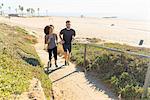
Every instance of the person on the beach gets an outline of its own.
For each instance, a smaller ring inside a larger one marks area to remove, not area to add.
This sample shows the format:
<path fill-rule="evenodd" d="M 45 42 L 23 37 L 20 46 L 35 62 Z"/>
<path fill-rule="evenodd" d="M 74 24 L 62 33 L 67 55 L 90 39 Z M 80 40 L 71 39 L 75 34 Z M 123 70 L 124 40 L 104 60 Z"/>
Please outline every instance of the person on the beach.
<path fill-rule="evenodd" d="M 51 67 L 52 65 L 51 61 L 52 57 L 52 53 L 53 54 L 55 61 L 55 66 L 58 67 L 57 62 L 57 47 L 58 39 L 57 34 L 53 33 L 54 27 L 53 25 L 49 25 L 51 26 L 46 26 L 44 30 L 45 36 L 45 44 L 48 44 L 44 49 L 48 51 L 49 55 L 49 63 L 48 67 Z"/>
<path fill-rule="evenodd" d="M 65 53 L 64 54 L 65 61 L 65 65 L 69 65 L 70 56 L 71 50 L 72 41 L 74 38 L 76 34 L 75 30 L 71 28 L 71 23 L 68 19 L 68 21 L 66 21 L 66 28 L 65 28 L 61 30 L 59 35 L 62 42 L 61 43 L 63 44 L 63 48 Z"/>

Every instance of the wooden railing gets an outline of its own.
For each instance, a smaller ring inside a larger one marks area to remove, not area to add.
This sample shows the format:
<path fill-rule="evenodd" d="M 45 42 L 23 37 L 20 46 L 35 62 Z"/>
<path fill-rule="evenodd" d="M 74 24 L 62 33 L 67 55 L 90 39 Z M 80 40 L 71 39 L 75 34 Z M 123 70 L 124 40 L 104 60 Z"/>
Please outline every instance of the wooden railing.
<path fill-rule="evenodd" d="M 126 51 L 118 50 L 120 49 L 111 48 L 104 46 L 95 44 L 85 43 L 76 43 L 79 44 L 83 44 L 84 46 L 84 66 L 86 66 L 86 62 L 87 52 L 87 46 L 97 47 L 102 49 L 106 49 L 107 50 L 116 52 L 121 53 L 125 53 L 131 55 L 140 56 L 138 57 L 146 58 L 150 59 L 150 56 L 142 54 L 136 53 L 137 52 Z M 143 85 L 144 91 L 142 95 L 142 98 L 144 98 L 148 97 L 148 90 L 150 83 L 150 60 L 148 66 L 148 67 L 145 79 L 144 86 Z"/>

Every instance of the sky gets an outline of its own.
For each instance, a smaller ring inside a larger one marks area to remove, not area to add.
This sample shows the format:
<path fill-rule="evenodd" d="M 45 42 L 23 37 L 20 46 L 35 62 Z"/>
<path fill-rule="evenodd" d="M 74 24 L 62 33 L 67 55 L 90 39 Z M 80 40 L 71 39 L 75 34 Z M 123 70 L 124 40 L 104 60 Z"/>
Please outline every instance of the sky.
<path fill-rule="evenodd" d="M 4 8 L 7 12 L 8 10 L 8 6 L 12 6 L 11 7 L 13 13 L 13 9 L 14 9 L 20 5 L 24 6 L 26 10 L 26 8 L 36 8 L 34 9 L 40 8 L 40 12 L 42 13 L 46 13 L 46 9 L 47 10 L 49 14 L 59 15 L 66 16 L 71 15 L 69 16 L 79 15 L 84 14 L 82 15 L 91 16 L 99 17 L 106 16 L 118 16 L 126 18 L 132 18 L 146 19 L 150 19 L 150 0 L 0 0 L 0 3 L 4 3 Z"/>

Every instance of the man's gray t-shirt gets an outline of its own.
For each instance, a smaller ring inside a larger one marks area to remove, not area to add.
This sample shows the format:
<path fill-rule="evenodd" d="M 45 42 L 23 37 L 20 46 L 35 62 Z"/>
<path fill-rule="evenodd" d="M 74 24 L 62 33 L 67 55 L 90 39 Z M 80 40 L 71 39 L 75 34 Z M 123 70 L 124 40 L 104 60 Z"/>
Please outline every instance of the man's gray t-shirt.
<path fill-rule="evenodd" d="M 62 36 L 63 34 L 63 39 L 66 45 L 67 44 L 71 44 L 73 36 L 77 35 L 76 34 L 74 29 L 67 30 L 69 29 L 66 28 L 64 29 L 62 29 L 60 33 Z"/>

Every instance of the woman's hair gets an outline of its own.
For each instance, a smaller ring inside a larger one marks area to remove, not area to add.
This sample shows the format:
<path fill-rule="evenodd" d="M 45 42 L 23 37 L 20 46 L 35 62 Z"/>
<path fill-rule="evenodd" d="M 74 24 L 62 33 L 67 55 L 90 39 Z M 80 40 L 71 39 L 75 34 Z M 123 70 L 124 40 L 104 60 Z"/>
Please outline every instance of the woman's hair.
<path fill-rule="evenodd" d="M 66 24 L 71 22 L 72 21 L 68 20 L 67 19 Z"/>
<path fill-rule="evenodd" d="M 52 25 L 49 26 L 52 27 L 54 30 L 54 26 Z"/>
<path fill-rule="evenodd" d="M 49 33 L 50 26 L 47 26 L 44 28 L 44 32 L 47 36 Z"/>
<path fill-rule="evenodd" d="M 49 33 L 49 29 L 51 28 L 53 31 L 54 27 L 53 25 L 48 25 L 50 26 L 46 26 L 44 29 L 44 32 L 47 36 Z"/>

